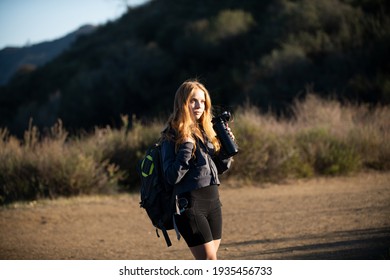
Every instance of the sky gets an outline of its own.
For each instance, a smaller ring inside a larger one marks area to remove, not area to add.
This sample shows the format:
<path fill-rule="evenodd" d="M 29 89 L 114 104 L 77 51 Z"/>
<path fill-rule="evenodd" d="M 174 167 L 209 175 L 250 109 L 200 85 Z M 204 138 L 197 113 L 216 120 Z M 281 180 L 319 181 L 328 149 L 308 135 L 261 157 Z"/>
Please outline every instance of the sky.
<path fill-rule="evenodd" d="M 126 10 L 126 3 L 133 7 L 142 4 L 148 0 L 45 0 L 0 0 L 0 49 L 10 46 L 17 47 L 39 43 L 60 38 L 86 24 L 102 24 L 116 19 L 123 15 Z"/>

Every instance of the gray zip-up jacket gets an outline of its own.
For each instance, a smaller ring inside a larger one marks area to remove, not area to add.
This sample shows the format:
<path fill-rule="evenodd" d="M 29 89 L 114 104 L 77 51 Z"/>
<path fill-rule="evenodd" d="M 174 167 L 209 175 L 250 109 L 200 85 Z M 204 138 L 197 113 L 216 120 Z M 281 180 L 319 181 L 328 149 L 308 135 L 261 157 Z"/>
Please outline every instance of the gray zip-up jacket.
<path fill-rule="evenodd" d="M 188 142 L 184 143 L 179 146 L 177 153 L 175 151 L 175 145 L 174 141 L 164 140 L 162 143 L 162 160 L 164 175 L 169 184 L 175 187 L 178 194 L 194 190 L 200 188 L 212 185 L 219 185 L 220 183 L 218 175 L 223 173 L 230 168 L 232 158 L 222 159 L 216 154 L 213 144 L 207 140 L 205 144 L 197 138 L 197 148 L 193 157 L 192 152 L 195 144 Z"/>

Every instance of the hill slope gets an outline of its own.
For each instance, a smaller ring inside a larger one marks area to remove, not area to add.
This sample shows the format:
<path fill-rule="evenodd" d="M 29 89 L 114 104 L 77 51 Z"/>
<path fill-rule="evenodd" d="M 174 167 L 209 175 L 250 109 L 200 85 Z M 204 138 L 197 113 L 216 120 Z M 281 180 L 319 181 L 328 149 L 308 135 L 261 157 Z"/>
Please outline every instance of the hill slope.
<path fill-rule="evenodd" d="M 0 126 L 7 126 L 13 131 L 24 131 L 31 116 L 37 126 L 50 126 L 60 117 L 67 127 L 88 129 L 96 125 L 117 124 L 120 114 L 135 115 L 139 117 L 156 117 L 169 113 L 175 90 L 182 81 L 189 78 L 199 77 L 210 90 L 215 106 L 233 109 L 244 102 L 248 101 L 264 109 L 288 112 L 288 105 L 298 96 L 303 96 L 308 89 L 327 95 L 335 95 L 342 99 L 364 102 L 389 104 L 390 98 L 390 71 L 389 67 L 390 27 L 389 5 L 387 1 L 343 0 L 222 1 L 212 2 L 204 0 L 192 1 L 154 0 L 136 8 L 129 9 L 123 17 L 100 28 L 91 35 L 79 40 L 67 51 L 43 67 L 32 72 L 15 77 L 8 86 L 0 89 Z"/>
<path fill-rule="evenodd" d="M 77 30 L 65 36 L 55 40 L 36 44 L 30 46 L 20 47 L 8 47 L 0 50 L 0 85 L 5 85 L 9 80 L 17 71 L 24 71 L 32 70 L 48 62 L 68 48 L 79 36 L 91 33 L 97 28 L 91 25 L 86 25 L 81 27 Z"/>

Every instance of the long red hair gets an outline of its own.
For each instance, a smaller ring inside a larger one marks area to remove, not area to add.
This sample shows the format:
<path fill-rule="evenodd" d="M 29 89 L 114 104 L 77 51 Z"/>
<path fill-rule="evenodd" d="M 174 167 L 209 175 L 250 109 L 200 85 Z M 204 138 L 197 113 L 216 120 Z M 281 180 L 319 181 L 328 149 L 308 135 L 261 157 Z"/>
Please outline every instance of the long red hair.
<path fill-rule="evenodd" d="M 196 137 L 204 141 L 202 130 L 207 138 L 211 141 L 214 146 L 216 151 L 219 151 L 220 145 L 215 132 L 212 126 L 212 108 L 211 99 L 208 91 L 203 84 L 195 80 L 187 80 L 180 85 L 175 95 L 173 112 L 168 120 L 168 128 L 173 129 L 176 133 L 176 148 L 181 144 L 185 142 L 186 139 L 191 138 L 195 139 Z M 189 109 L 189 104 L 193 96 L 196 89 L 199 89 L 203 91 L 205 96 L 205 109 L 200 119 L 196 120 Z"/>

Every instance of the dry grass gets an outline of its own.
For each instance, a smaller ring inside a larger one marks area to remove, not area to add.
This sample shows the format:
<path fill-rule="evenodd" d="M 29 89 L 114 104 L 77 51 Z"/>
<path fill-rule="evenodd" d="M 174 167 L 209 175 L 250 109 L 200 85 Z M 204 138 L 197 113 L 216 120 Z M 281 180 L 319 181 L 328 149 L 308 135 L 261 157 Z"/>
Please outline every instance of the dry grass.
<path fill-rule="evenodd" d="M 367 168 L 386 171 L 390 169 L 390 107 L 370 107 L 363 105 L 341 105 L 338 101 L 321 99 L 310 93 L 306 99 L 295 103 L 292 109 L 296 117 L 292 119 L 277 118 L 273 113 L 263 114 L 259 113 L 256 108 L 248 106 L 236 111 L 234 121 L 231 126 L 236 136 L 240 149 L 232 169 L 226 176 L 250 182 L 279 182 L 289 178 L 302 178 L 320 175 L 340 175 L 358 172 Z M 133 118 L 130 126 L 128 116 L 122 116 L 123 126 L 117 130 L 109 127 L 96 128 L 94 132 L 86 135 L 70 137 L 59 120 L 46 135 L 41 135 L 37 128 L 31 124 L 23 139 L 18 139 L 8 133 L 7 129 L 0 129 L 0 204 L 20 200 L 31 200 L 44 197 L 53 197 L 100 193 L 112 193 L 121 190 L 135 190 L 139 184 L 135 166 L 146 150 L 158 137 L 163 125 L 159 120 L 145 125 Z"/>

